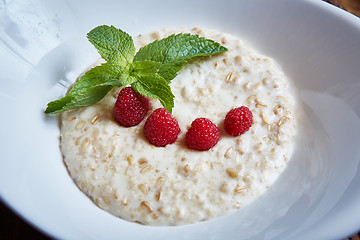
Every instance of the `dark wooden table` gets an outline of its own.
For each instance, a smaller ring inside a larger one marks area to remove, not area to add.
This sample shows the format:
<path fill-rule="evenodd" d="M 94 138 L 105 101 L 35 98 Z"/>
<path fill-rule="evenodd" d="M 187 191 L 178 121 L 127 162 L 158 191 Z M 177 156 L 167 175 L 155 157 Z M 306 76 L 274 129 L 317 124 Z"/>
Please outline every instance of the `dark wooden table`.
<path fill-rule="evenodd" d="M 39 240 L 47 240 L 51 238 L 38 231 L 23 220 L 15 214 L 0 201 L 0 240 L 30 240 L 34 239 Z"/>
<path fill-rule="evenodd" d="M 0 202 L 0 240 L 25 240 L 32 239 L 41 240 L 45 240 L 52 239 L 37 230 L 23 220 L 15 214 L 8 208 L 4 204 Z M 328 2 L 344 9 L 360 17 L 360 0 L 325 0 Z M 345 239 L 346 240 L 360 240 L 360 233 Z"/>

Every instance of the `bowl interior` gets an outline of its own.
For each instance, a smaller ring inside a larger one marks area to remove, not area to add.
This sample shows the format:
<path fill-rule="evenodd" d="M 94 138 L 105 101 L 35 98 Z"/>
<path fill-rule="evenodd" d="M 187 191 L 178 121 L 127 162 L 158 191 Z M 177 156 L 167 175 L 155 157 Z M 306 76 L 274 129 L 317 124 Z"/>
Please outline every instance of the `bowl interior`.
<path fill-rule="evenodd" d="M 84 1 L 30 1 L 34 4 L 27 6 L 16 1 L 8 4 L 5 14 L 8 26 L 16 26 L 10 31 L 1 33 L 0 38 L 4 44 L 17 58 L 7 54 L 11 60 L 4 64 L 17 65 L 17 70 L 11 67 L 11 73 L 1 78 L 0 105 L 3 111 L 10 113 L 3 117 L 1 130 L 3 134 L 1 140 L 3 153 L 1 175 L 1 197 L 17 211 L 35 225 L 54 236 L 67 239 L 116 239 L 120 236 L 129 239 L 139 239 L 154 235 L 158 238 L 187 239 L 211 238 L 216 239 L 232 238 L 255 239 L 286 238 L 290 236 L 301 239 L 301 234 L 307 234 L 313 225 L 319 222 L 332 210 L 355 177 L 359 177 L 360 111 L 360 69 L 357 65 L 360 61 L 360 21 L 353 17 L 322 2 L 308 1 L 268 1 L 264 0 L 242 1 L 194 1 L 186 0 L 176 4 L 169 1 L 105 1 L 88 4 Z M 270 190 L 253 203 L 236 212 L 214 220 L 186 226 L 174 227 L 149 227 L 127 222 L 112 216 L 99 209 L 79 191 L 68 175 L 59 150 L 59 134 L 57 117 L 44 116 L 43 111 L 48 102 L 63 95 L 74 79 L 97 59 L 98 55 L 86 40 L 86 33 L 94 27 L 103 24 L 113 25 L 133 35 L 167 27 L 176 27 L 180 26 L 210 28 L 236 35 L 264 54 L 276 59 L 297 88 L 300 120 L 298 146 L 289 166 Z M 360 201 L 358 189 L 350 193 Z M 36 22 L 36 30 L 29 29 Z"/>

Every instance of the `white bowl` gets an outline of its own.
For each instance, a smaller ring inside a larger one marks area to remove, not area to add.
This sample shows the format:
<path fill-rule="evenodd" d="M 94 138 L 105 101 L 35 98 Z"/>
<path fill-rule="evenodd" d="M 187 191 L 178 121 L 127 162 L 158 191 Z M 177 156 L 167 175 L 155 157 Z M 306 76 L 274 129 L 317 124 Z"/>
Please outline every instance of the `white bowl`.
<path fill-rule="evenodd" d="M 198 0 L 168 1 L 164 0 L 142 1 L 56 1 L 34 0 L 25 2 L 16 0 L 0 3 L 0 9 L 1 71 L 0 79 L 1 139 L 0 198 L 35 227 L 54 237 L 64 239 L 272 239 L 340 239 L 360 230 L 360 167 L 360 19 L 322 1 L 301 0 L 285 1 L 275 0 L 229 1 Z M 263 53 L 276 59 L 290 78 L 294 81 L 307 114 L 302 121 L 298 148 L 289 166 L 270 190 L 251 205 L 232 214 L 216 219 L 191 225 L 176 227 L 151 227 L 123 221 L 99 209 L 74 185 L 64 165 L 59 148 L 59 130 L 56 117 L 44 116 L 43 111 L 47 102 L 61 96 L 70 82 L 99 56 L 86 40 L 86 32 L 101 24 L 114 25 L 134 35 L 166 27 L 195 26 L 214 29 L 236 35 Z"/>

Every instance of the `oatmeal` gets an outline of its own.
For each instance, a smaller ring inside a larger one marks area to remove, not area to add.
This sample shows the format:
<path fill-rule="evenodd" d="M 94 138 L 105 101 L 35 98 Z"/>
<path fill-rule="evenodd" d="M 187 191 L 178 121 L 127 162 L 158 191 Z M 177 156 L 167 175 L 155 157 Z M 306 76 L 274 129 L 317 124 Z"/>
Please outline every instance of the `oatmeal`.
<path fill-rule="evenodd" d="M 91 106 L 62 113 L 61 147 L 65 162 L 73 179 L 80 189 L 92 199 L 96 205 L 114 215 L 127 220 L 152 225 L 175 225 L 188 224 L 221 216 L 240 208 L 249 203 L 264 193 L 283 171 L 292 154 L 296 130 L 295 111 L 295 101 L 289 81 L 282 71 L 272 59 L 258 53 L 233 36 L 226 34 L 194 28 L 188 29 L 165 30 L 137 37 L 134 41 L 137 48 L 143 46 L 156 39 L 164 38 L 173 33 L 186 32 L 197 34 L 216 41 L 228 48 L 227 52 L 186 65 L 172 82 L 171 87 L 175 97 L 174 117 L 178 120 L 181 130 L 178 140 L 173 144 L 162 147 L 156 147 L 148 143 L 143 132 L 144 121 L 135 127 L 127 128 L 121 126 L 114 121 L 113 110 L 119 89 L 114 89 L 101 101 Z M 192 121 L 199 117 L 206 117 L 219 126 L 221 133 L 220 141 L 208 151 L 200 152 L 187 148 L 185 142 L 185 134 Z M 253 124 L 249 131 L 238 137 L 232 137 L 223 130 L 223 121 L 228 111 L 239 106 L 247 106 L 253 113 Z M 158 100 L 152 99 L 152 110 L 162 107 Z"/>

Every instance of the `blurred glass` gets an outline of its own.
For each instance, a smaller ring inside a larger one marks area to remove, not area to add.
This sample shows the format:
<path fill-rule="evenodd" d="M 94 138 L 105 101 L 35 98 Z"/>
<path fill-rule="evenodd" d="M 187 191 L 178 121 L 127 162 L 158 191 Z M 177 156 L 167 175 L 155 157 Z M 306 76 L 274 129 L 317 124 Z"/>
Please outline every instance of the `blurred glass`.
<path fill-rule="evenodd" d="M 71 17 L 65 18 L 61 16 L 72 16 L 69 12 L 66 2 L 58 1 L 59 3 L 53 1 L 39 0 L 29 0 L 25 1 L 21 0 L 0 0 L 0 45 L 3 45 L 7 50 L 26 63 L 32 65 L 36 65 L 44 55 L 64 41 L 66 33 L 71 31 L 74 29 L 64 29 L 63 27 L 64 23 L 72 21 Z M 57 7 L 58 4 L 64 7 Z"/>

